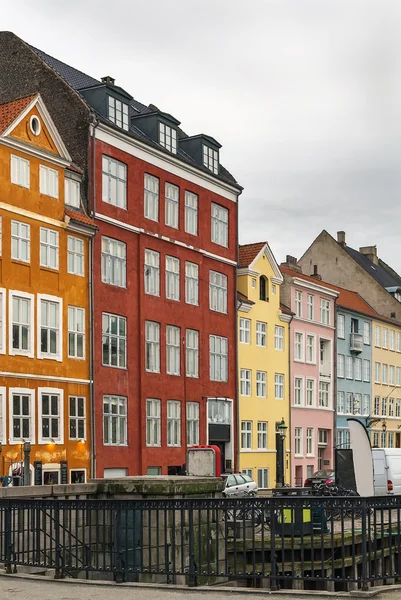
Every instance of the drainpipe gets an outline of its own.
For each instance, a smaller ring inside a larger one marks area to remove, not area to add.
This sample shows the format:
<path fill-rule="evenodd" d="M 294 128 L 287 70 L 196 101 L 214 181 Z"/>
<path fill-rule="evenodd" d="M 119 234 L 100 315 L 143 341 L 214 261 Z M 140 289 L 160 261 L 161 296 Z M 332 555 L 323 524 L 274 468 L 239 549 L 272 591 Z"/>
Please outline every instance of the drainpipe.
<path fill-rule="evenodd" d="M 238 369 L 239 365 L 238 346 L 239 339 L 238 330 L 238 320 L 237 297 L 237 283 L 238 275 L 239 253 L 239 194 L 237 200 L 236 229 L 236 261 L 234 283 L 234 304 L 235 326 L 235 396 L 236 418 L 236 425 L 235 440 L 232 441 L 236 443 L 236 449 L 233 472 L 239 471 L 240 465 L 240 421 L 239 398 L 239 376 Z"/>
<path fill-rule="evenodd" d="M 89 257 L 89 303 L 90 325 L 90 417 L 91 453 L 91 478 L 96 478 L 96 443 L 95 410 L 95 399 L 94 356 L 94 337 L 95 333 L 94 322 L 94 292 L 93 277 L 94 255 L 94 237 L 91 237 L 89 241 L 90 248 Z M 95 170 L 96 162 L 95 139 L 95 131 L 100 122 L 93 116 L 92 127 L 92 144 L 89 148 L 89 157 L 88 163 L 90 164 L 92 158 L 92 176 L 89 180 L 93 203 L 92 217 L 95 218 L 96 214 L 96 174 Z M 91 150 L 93 156 L 90 155 Z"/>
<path fill-rule="evenodd" d="M 336 481 L 337 479 L 336 451 L 337 441 L 336 443 L 337 437 L 337 383 L 338 385 L 337 378 L 337 320 L 338 304 L 337 306 L 338 296 L 334 301 L 334 336 L 333 351 L 334 355 L 333 366 L 333 410 L 334 408 L 333 416 L 333 420 L 332 449 L 333 447 L 332 456 L 332 466 L 335 471 Z M 346 367 L 344 363 L 344 370 Z M 362 398 L 363 401 L 363 395 Z"/>

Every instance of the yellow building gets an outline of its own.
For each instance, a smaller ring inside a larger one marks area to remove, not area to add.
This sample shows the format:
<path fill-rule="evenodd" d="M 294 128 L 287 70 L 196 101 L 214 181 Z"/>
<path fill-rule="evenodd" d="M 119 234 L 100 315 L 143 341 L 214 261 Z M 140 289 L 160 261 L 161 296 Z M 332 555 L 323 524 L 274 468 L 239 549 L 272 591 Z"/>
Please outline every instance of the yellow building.
<path fill-rule="evenodd" d="M 289 323 L 291 319 L 291 311 L 280 304 L 280 286 L 283 280 L 281 273 L 269 246 L 266 242 L 262 242 L 239 247 L 238 291 L 239 413 L 240 428 L 239 435 L 240 459 L 240 470 L 252 476 L 260 489 L 276 487 L 290 481 L 290 436 L 287 435 L 283 445 L 281 433 L 290 431 L 289 372 Z M 281 468 L 285 462 L 285 473 Z"/>
<path fill-rule="evenodd" d="M 371 414 L 366 424 L 371 427 L 371 442 L 374 447 L 401 447 L 401 340 L 401 324 L 392 320 L 379 317 L 372 322 L 373 330 L 372 365 L 372 401 Z"/>

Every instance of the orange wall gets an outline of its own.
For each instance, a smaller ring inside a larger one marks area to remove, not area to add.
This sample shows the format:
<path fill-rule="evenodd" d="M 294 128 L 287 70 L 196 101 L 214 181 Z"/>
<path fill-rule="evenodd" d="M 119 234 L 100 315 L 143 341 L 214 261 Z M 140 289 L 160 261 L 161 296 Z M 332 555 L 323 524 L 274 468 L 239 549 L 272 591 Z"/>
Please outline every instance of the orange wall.
<path fill-rule="evenodd" d="M 68 468 L 86 468 L 89 476 L 90 442 L 89 384 L 47 380 L 46 377 L 69 378 L 89 381 L 89 337 L 88 272 L 89 241 L 85 236 L 67 229 L 64 220 L 64 168 L 46 160 L 12 149 L 2 144 L 0 139 L 0 214 L 2 218 L 2 250 L 0 260 L 0 287 L 7 289 L 6 332 L 6 354 L 0 354 L 0 372 L 9 372 L 29 375 L 20 377 L 0 376 L 0 385 L 7 388 L 6 407 L 7 441 L 9 437 L 9 398 L 8 389 L 17 387 L 35 389 L 42 387 L 57 388 L 64 391 L 64 444 L 38 445 L 38 394 L 35 392 L 36 418 L 36 445 L 32 446 L 31 461 L 41 460 L 45 463 L 57 463 L 61 460 L 68 460 Z M 34 339 L 34 358 L 9 355 L 8 307 L 8 290 L 17 290 L 34 294 L 49 294 L 63 299 L 62 346 L 62 361 L 37 358 L 37 312 L 38 304 L 35 296 Z M 68 305 L 84 308 L 86 320 L 85 335 L 85 360 L 68 358 Z M 69 439 L 68 422 L 68 399 L 70 395 L 85 396 L 87 400 L 86 413 L 86 439 L 84 443 Z M 30 224 L 30 265 L 11 259 L 11 219 Z M 40 226 L 56 230 L 59 234 L 59 271 L 40 267 Z M 35 107 L 26 118 L 18 125 L 11 135 L 21 141 L 36 145 L 53 154 L 57 153 L 56 147 L 41 118 L 42 130 L 39 136 L 34 137 L 29 128 L 29 119 L 32 114 L 39 115 Z M 84 240 L 85 254 L 85 277 L 67 274 L 67 238 L 69 234 Z M 39 193 L 39 164 L 45 165 L 58 170 L 59 186 L 59 198 L 55 199 Z M 11 183 L 10 167 L 11 153 L 30 160 L 30 190 Z M 3 466 L 0 458 L 0 471 L 7 467 L 10 461 L 19 461 L 21 457 L 20 445 L 3 445 Z M 29 374 L 44 377 L 32 379 Z"/>

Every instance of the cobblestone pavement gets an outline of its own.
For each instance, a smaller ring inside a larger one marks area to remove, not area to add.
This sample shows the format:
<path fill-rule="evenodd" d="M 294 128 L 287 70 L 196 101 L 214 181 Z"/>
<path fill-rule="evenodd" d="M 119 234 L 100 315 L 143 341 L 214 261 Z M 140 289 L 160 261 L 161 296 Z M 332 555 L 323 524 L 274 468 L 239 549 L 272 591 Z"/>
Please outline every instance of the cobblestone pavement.
<path fill-rule="evenodd" d="M 226 600 L 230 596 L 234 596 L 232 600 L 248 600 L 252 597 L 261 598 L 268 596 L 277 600 L 292 599 L 297 596 L 301 599 L 323 598 L 307 592 L 301 593 L 288 592 L 284 594 L 271 594 L 267 591 L 258 590 L 258 594 L 254 594 L 252 590 L 239 590 L 223 591 L 213 590 L 194 591 L 187 588 L 182 590 L 132 587 L 117 584 L 113 585 L 100 585 L 69 583 L 51 580 L 35 580 L 14 576 L 0 576 L 0 596 L 1 600 L 123 600 Z M 401 588 L 390 591 L 382 592 L 375 596 L 378 600 L 401 600 Z M 328 595 L 324 594 L 326 598 L 350 598 L 348 594 L 336 594 Z"/>

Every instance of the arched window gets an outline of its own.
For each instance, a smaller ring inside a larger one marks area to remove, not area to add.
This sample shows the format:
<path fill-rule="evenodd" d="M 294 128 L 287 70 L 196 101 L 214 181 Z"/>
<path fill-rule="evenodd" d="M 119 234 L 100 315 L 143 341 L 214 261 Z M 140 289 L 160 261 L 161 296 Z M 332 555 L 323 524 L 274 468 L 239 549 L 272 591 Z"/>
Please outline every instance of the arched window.
<path fill-rule="evenodd" d="M 266 277 L 262 276 L 260 278 L 260 300 L 267 301 L 268 301 L 268 281 Z"/>

